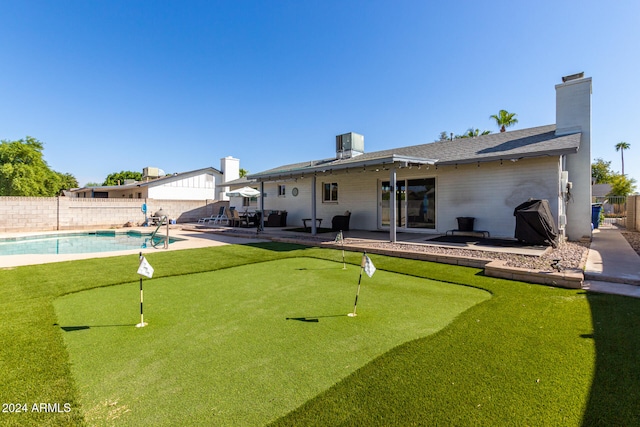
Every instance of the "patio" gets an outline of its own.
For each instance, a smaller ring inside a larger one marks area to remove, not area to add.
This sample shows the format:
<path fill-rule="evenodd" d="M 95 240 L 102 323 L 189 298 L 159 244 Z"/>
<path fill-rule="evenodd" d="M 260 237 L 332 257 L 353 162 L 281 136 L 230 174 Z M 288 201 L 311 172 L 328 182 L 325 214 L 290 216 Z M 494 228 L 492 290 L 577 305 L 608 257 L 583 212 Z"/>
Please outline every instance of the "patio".
<path fill-rule="evenodd" d="M 473 251 L 506 253 L 533 256 L 540 256 L 549 251 L 550 247 L 537 246 L 521 244 L 514 240 L 512 245 L 507 245 L 505 239 L 483 239 L 474 243 L 472 236 L 468 236 L 464 242 L 465 236 L 448 236 L 433 234 L 423 234 L 398 232 L 395 245 L 410 245 L 419 248 L 438 247 L 452 249 L 465 249 Z M 337 232 L 329 232 L 319 233 L 314 236 L 307 232 L 302 231 L 297 227 L 266 227 L 258 233 L 255 228 L 244 228 L 221 226 L 205 226 L 194 224 L 183 224 L 181 228 L 197 231 L 240 237 L 257 237 L 268 240 L 281 241 L 290 241 L 303 244 L 316 244 L 324 246 L 335 242 Z M 374 247 L 389 243 L 388 231 L 384 230 L 377 231 L 351 230 L 343 232 L 345 247 L 358 247 L 369 246 Z"/>

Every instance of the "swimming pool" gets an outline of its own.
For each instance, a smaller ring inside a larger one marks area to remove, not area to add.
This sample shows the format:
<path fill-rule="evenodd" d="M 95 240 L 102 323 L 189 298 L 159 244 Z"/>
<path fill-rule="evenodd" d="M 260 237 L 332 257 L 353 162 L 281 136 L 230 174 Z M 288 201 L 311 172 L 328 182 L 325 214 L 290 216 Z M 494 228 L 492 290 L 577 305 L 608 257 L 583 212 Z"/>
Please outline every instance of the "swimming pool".
<path fill-rule="evenodd" d="M 117 251 L 147 248 L 151 246 L 151 233 L 141 233 L 136 231 L 118 232 L 114 230 L 98 231 L 26 236 L 0 239 L 0 255 L 51 254 L 74 254 Z M 169 237 L 169 244 L 183 239 Z M 154 241 L 158 243 L 163 236 L 154 236 Z M 163 246 L 162 242 L 159 247 Z"/>

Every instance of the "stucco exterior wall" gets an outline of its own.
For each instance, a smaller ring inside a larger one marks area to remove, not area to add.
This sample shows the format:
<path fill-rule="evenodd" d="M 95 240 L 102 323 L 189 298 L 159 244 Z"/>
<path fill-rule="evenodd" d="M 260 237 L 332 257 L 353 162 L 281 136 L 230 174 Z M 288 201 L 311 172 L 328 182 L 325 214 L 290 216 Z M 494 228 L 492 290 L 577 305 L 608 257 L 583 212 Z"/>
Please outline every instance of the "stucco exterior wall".
<path fill-rule="evenodd" d="M 29 197 L 0 197 L 0 232 L 54 231 L 59 230 L 120 227 L 129 222 L 139 225 L 144 222 L 145 217 L 141 210 L 142 203 L 147 203 L 148 217 L 162 208 L 168 215 L 170 219 L 175 219 L 179 222 L 193 222 L 200 218 L 209 216 L 218 211 L 219 206 L 228 205 L 228 202 L 208 202 L 197 200 L 170 200 L 148 199 L 92 199 L 57 197 L 51 198 Z"/>

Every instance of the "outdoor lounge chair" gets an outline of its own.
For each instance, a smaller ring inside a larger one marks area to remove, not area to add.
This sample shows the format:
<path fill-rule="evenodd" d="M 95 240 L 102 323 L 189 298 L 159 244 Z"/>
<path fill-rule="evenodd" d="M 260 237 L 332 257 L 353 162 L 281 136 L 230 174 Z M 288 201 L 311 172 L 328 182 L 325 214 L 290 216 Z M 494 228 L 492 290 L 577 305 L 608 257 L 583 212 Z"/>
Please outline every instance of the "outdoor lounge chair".
<path fill-rule="evenodd" d="M 201 223 L 209 223 L 213 222 L 214 224 L 220 221 L 220 220 L 224 220 L 228 222 L 228 218 L 225 214 L 225 207 L 224 206 L 220 207 L 219 212 L 217 215 L 213 215 L 213 213 L 210 217 L 200 218 L 198 221 L 199 225 Z"/>
<path fill-rule="evenodd" d="M 221 224 L 223 220 L 224 221 L 228 224 L 229 223 L 229 219 L 227 215 L 225 213 L 226 209 L 223 205 L 222 207 L 220 207 L 218 215 L 217 215 L 209 222 L 213 222 L 213 224 Z"/>
<path fill-rule="evenodd" d="M 349 231 L 349 225 L 351 213 L 350 211 L 346 211 L 344 215 L 337 215 L 332 218 L 332 231 Z"/>
<path fill-rule="evenodd" d="M 203 224 L 214 219 L 215 219 L 215 215 L 210 215 L 212 216 L 198 219 L 198 224 Z"/>

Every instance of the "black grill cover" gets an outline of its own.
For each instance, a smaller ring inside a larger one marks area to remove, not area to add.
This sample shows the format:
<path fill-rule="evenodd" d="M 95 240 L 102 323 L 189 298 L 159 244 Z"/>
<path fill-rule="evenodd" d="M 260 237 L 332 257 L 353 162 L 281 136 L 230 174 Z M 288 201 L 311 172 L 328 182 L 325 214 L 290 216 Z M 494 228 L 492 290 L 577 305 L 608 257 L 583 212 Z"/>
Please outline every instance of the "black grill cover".
<path fill-rule="evenodd" d="M 530 200 L 521 204 L 515 208 L 514 213 L 516 219 L 515 238 L 525 243 L 558 247 L 558 232 L 550 209 L 548 200 Z"/>

